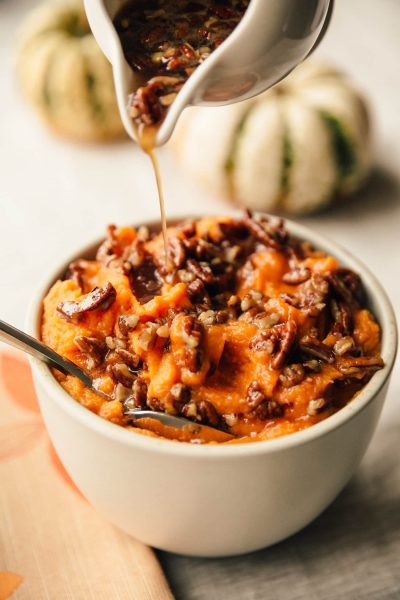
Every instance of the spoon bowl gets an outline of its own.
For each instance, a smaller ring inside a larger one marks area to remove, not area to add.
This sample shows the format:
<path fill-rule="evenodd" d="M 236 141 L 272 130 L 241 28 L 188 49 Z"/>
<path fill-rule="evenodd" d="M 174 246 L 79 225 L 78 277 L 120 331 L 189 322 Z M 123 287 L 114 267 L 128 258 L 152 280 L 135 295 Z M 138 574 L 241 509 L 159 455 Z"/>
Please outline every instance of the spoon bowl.
<path fill-rule="evenodd" d="M 31 355 L 64 374 L 70 374 L 81 380 L 85 386 L 109 400 L 114 399 L 99 389 L 96 384 L 96 380 L 91 378 L 84 370 L 35 338 L 7 323 L 0 319 L 0 340 Z M 184 440 L 192 436 L 201 441 L 227 441 L 233 438 L 231 434 L 212 427 L 193 422 L 183 417 L 179 417 L 165 413 L 137 408 L 130 408 L 123 413 L 134 421 L 140 421 L 140 427 L 152 430 L 161 434 L 170 432 L 175 436 L 178 429 L 178 438 Z"/>
<path fill-rule="evenodd" d="M 231 34 L 188 79 L 175 99 L 157 133 L 155 141 L 156 146 L 163 145 L 169 138 L 182 111 L 189 105 L 208 106 L 225 105 L 252 97 L 272 87 L 292 71 L 319 43 L 326 31 L 333 9 L 333 0 L 251 0 L 248 8 L 239 24 Z M 113 19 L 125 0 L 84 0 L 85 8 L 91 29 L 98 43 L 112 65 L 117 99 L 122 121 L 129 136 L 137 142 L 137 136 L 128 109 L 128 95 L 138 87 L 135 75 L 125 60 L 121 44 L 113 23 Z"/>

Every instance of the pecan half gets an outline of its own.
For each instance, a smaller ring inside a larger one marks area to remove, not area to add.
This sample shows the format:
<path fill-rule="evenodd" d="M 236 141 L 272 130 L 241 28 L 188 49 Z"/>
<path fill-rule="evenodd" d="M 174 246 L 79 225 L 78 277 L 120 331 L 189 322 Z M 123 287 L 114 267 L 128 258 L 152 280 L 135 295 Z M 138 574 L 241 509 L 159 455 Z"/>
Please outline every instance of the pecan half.
<path fill-rule="evenodd" d="M 349 357 L 343 358 L 337 361 L 337 367 L 341 373 L 349 377 L 358 376 L 377 371 L 384 367 L 384 362 L 382 358 L 378 356 L 374 356 L 372 357 Z"/>
<path fill-rule="evenodd" d="M 113 304 L 116 298 L 116 291 L 112 284 L 109 281 L 104 287 L 96 287 L 88 294 L 84 296 L 81 300 L 75 301 L 67 301 L 60 303 L 57 307 L 58 313 L 64 318 L 68 320 L 76 320 L 83 316 L 88 312 L 99 309 L 105 311 Z"/>
<path fill-rule="evenodd" d="M 66 273 L 65 278 L 74 281 L 82 290 L 84 285 L 83 276 L 87 263 L 87 261 L 80 259 L 70 263 Z"/>
<path fill-rule="evenodd" d="M 307 355 L 311 356 L 329 363 L 335 362 L 335 358 L 331 348 L 319 340 L 315 337 L 309 336 L 304 336 L 299 342 L 299 347 L 302 352 Z"/>
<path fill-rule="evenodd" d="M 180 269 L 182 268 L 185 262 L 186 256 L 186 252 L 182 240 L 175 236 L 168 236 L 168 255 L 170 260 L 175 268 Z"/>
<path fill-rule="evenodd" d="M 255 239 L 265 245 L 281 252 L 288 242 L 288 234 L 283 225 L 283 221 L 281 219 L 275 226 L 266 220 L 262 221 L 254 218 L 250 210 L 247 209 L 244 214 L 243 221 L 249 232 Z"/>

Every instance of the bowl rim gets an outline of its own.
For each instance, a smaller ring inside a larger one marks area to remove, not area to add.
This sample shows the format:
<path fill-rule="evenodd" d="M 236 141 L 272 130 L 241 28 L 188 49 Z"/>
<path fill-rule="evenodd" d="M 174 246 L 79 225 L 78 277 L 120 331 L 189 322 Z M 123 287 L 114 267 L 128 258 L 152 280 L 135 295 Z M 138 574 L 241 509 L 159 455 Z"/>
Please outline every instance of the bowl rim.
<path fill-rule="evenodd" d="M 377 317 L 381 327 L 382 335 L 381 355 L 385 363 L 384 368 L 376 372 L 371 379 L 349 403 L 331 416 L 303 430 L 268 440 L 227 445 L 219 444 L 192 444 L 157 438 L 133 432 L 100 417 L 77 402 L 57 381 L 46 364 L 33 357 L 29 357 L 34 379 L 60 408 L 86 427 L 116 442 L 143 450 L 171 455 L 188 456 L 199 459 L 215 458 L 242 457 L 273 453 L 310 442 L 326 435 L 354 418 L 369 406 L 389 379 L 395 361 L 397 350 L 397 325 L 393 308 L 383 287 L 365 265 L 344 248 L 324 235 L 318 233 L 306 226 L 285 218 L 285 224 L 290 233 L 297 237 L 311 242 L 315 248 L 323 250 L 338 259 L 342 265 L 359 273 L 368 296 L 380 313 Z M 40 283 L 31 301 L 26 320 L 28 333 L 38 338 L 42 314 L 42 301 L 52 285 L 65 271 L 68 264 L 78 258 L 89 254 L 105 239 L 101 236 L 79 248 L 53 267 Z M 149 219 L 142 222 L 134 222 L 133 226 L 145 225 L 150 227 L 159 226 L 159 221 Z M 192 214 L 173 218 L 170 222 L 174 223 L 192 217 Z M 224 216 L 238 216 L 241 212 L 234 210 L 226 210 Z M 274 220 L 275 216 L 257 212 Z M 214 219 L 219 214 L 213 214 Z"/>

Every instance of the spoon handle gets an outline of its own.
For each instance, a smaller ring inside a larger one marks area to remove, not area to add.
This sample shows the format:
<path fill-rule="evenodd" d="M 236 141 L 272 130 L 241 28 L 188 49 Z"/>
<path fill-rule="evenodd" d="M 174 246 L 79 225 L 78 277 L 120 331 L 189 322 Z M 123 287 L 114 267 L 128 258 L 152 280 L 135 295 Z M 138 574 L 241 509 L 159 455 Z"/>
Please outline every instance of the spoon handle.
<path fill-rule="evenodd" d="M 71 374 L 77 377 L 88 387 L 92 388 L 92 382 L 89 376 L 79 367 L 72 362 L 66 359 L 50 348 L 31 336 L 5 322 L 0 319 L 0 340 L 18 349 L 23 351 L 55 368 L 65 374 Z"/>

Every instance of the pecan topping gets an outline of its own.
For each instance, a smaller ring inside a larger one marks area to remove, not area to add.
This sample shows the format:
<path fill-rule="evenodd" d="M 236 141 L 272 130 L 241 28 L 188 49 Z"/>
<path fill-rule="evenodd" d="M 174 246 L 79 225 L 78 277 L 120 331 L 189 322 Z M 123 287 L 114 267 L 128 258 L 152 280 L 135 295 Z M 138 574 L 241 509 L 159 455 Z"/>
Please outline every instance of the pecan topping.
<path fill-rule="evenodd" d="M 117 363 L 111 366 L 111 371 L 116 381 L 122 384 L 127 388 L 131 388 L 136 375 L 133 374 L 125 363 Z"/>
<path fill-rule="evenodd" d="M 288 241 L 288 235 L 283 225 L 283 221 L 281 220 L 275 225 L 265 219 L 263 220 L 255 219 L 250 210 L 247 209 L 244 215 L 243 222 L 250 234 L 256 238 L 261 243 L 266 246 L 274 249 L 280 251 L 284 248 Z"/>
<path fill-rule="evenodd" d="M 346 336 L 341 338 L 335 343 L 335 344 L 333 349 L 335 354 L 339 356 L 341 356 L 354 349 L 355 346 L 353 338 L 350 336 Z"/>
<path fill-rule="evenodd" d="M 369 372 L 373 372 L 380 369 L 384 367 L 384 363 L 381 357 L 377 356 L 371 357 L 350 357 L 342 358 L 339 362 L 338 360 L 337 366 L 341 373 L 349 377 L 363 376 Z"/>
<path fill-rule="evenodd" d="M 139 322 L 139 316 L 132 314 L 124 314 L 119 316 L 118 323 L 118 329 L 122 336 L 127 337 L 130 331 L 134 330 L 137 326 Z"/>
<path fill-rule="evenodd" d="M 191 398 L 191 391 L 189 387 L 181 383 L 175 383 L 171 388 L 170 393 L 173 399 L 173 403 L 177 411 L 181 412 L 185 404 L 189 402 Z"/>
<path fill-rule="evenodd" d="M 339 268 L 331 272 L 320 274 L 313 260 L 326 257 L 325 253 L 314 250 L 310 244 L 290 238 L 280 221 L 257 218 L 248 213 L 245 217 L 225 223 L 224 219 L 186 223 L 169 233 L 168 241 L 171 259 L 167 269 L 161 243 L 146 229 L 137 233 L 109 228 L 107 240 L 99 251 L 101 283 L 106 269 L 116 269 L 115 281 L 123 277 L 124 286 L 129 282 L 131 289 L 120 295 L 106 318 L 107 335 L 76 336 L 75 345 L 82 355 L 77 355 L 99 381 L 104 373 L 108 385 L 114 383 L 113 398 L 122 402 L 124 414 L 131 408 L 146 408 L 185 416 L 193 421 L 224 429 L 232 426 L 239 435 L 244 423 L 254 437 L 268 425 L 268 420 L 282 418 L 288 409 L 290 422 L 306 420 L 307 426 L 338 409 L 383 366 L 383 361 L 363 339 L 372 319 L 367 310 L 357 322 L 357 334 L 353 338 L 354 322 L 358 310 L 364 307 L 360 278 L 348 269 Z M 90 262 L 83 260 L 72 263 L 66 276 L 74 278 L 81 285 L 82 295 L 78 300 L 60 303 L 57 311 L 76 326 L 76 333 L 80 333 L 79 322 L 88 310 L 105 310 L 116 300 L 116 291 L 110 283 L 83 295 L 91 287 L 95 274 Z M 269 280 L 262 271 L 266 246 L 268 255 L 278 254 L 288 267 L 281 281 Z M 168 377 L 166 391 L 160 394 L 158 385 L 149 395 L 148 382 L 156 357 L 161 369 L 160 376 Z M 231 397 L 232 404 L 224 408 L 221 416 L 208 391 L 212 389 Z M 162 295 L 151 304 L 137 308 L 137 302 L 145 303 L 156 294 Z M 266 387 L 260 369 L 270 372 L 270 384 Z M 85 323 L 92 326 L 96 318 Z M 293 292 L 280 294 L 281 289 Z"/>
<path fill-rule="evenodd" d="M 140 362 L 140 358 L 138 355 L 131 352 L 123 348 L 116 348 L 115 351 L 118 357 L 122 359 L 128 366 L 131 370 L 136 370 Z"/>
<path fill-rule="evenodd" d="M 309 336 L 304 336 L 299 343 L 299 348 L 303 353 L 324 361 L 330 363 L 334 363 L 335 359 L 334 355 L 330 347 L 326 345 L 315 337 Z"/>
<path fill-rule="evenodd" d="M 198 405 L 198 412 L 200 419 L 203 423 L 209 424 L 215 426 L 219 424 L 219 417 L 213 405 L 209 402 L 205 400 L 201 400 Z"/>
<path fill-rule="evenodd" d="M 333 273 L 328 273 L 326 277 L 328 281 L 336 295 L 346 303 L 350 305 L 354 304 L 354 298 L 352 293 L 350 289 L 346 286 L 344 282 L 337 274 Z"/>
<path fill-rule="evenodd" d="M 71 262 L 68 268 L 66 275 L 66 279 L 69 279 L 73 281 L 83 290 L 83 274 L 88 262 L 82 259 Z"/>
<path fill-rule="evenodd" d="M 184 405 L 181 412 L 183 416 L 187 418 L 192 419 L 196 421 L 215 426 L 219 424 L 220 420 L 217 412 L 212 404 L 205 400 L 203 400 L 198 403 L 191 401 Z"/>
<path fill-rule="evenodd" d="M 268 330 L 262 331 L 254 337 L 250 345 L 251 350 L 262 351 L 274 355 L 271 361 L 271 365 L 273 369 L 278 369 L 283 366 L 296 340 L 297 328 L 295 321 L 290 320 L 286 323 L 276 325 Z"/>
<path fill-rule="evenodd" d="M 171 235 L 168 239 L 168 255 L 173 264 L 174 268 L 181 269 L 185 263 L 186 255 L 185 248 L 182 241 L 177 237 Z"/>
<path fill-rule="evenodd" d="M 86 355 L 87 368 L 91 370 L 101 365 L 104 359 L 106 349 L 103 341 L 95 337 L 79 336 L 74 337 L 74 343 L 79 350 Z"/>
<path fill-rule="evenodd" d="M 333 298 L 330 303 L 331 312 L 334 320 L 333 332 L 337 332 L 347 336 L 352 332 L 353 326 L 351 312 L 349 308 L 346 304 L 342 302 L 338 302 Z"/>
<path fill-rule="evenodd" d="M 307 267 L 301 266 L 296 266 L 296 267 L 282 276 L 282 280 L 286 283 L 290 285 L 297 285 L 306 281 L 311 277 L 311 271 Z"/>
<path fill-rule="evenodd" d="M 258 406 L 255 412 L 256 415 L 259 419 L 264 420 L 271 418 L 279 418 L 283 416 L 284 412 L 284 408 L 281 404 L 274 400 L 270 399 L 263 403 Z"/>
<path fill-rule="evenodd" d="M 56 307 L 59 314 L 68 320 L 75 320 L 85 315 L 85 313 L 98 309 L 106 311 L 114 302 L 116 298 L 116 291 L 110 282 L 103 287 L 96 287 L 88 294 L 84 296 L 81 300 L 75 301 L 66 301 L 61 303 Z"/>
<path fill-rule="evenodd" d="M 298 363 L 294 363 L 285 367 L 281 373 L 279 377 L 282 386 L 286 388 L 291 387 L 297 385 L 302 382 L 305 376 L 305 371 L 303 365 Z"/>
<path fill-rule="evenodd" d="M 203 282 L 198 278 L 193 281 L 187 285 L 187 293 L 189 298 L 194 305 L 200 303 L 206 306 L 211 306 L 211 301 L 209 295 L 205 287 Z"/>
<path fill-rule="evenodd" d="M 323 398 L 316 398 L 318 399 L 313 399 L 309 401 L 307 408 L 307 414 L 310 416 L 314 416 L 316 415 L 324 409 L 327 403 L 325 399 Z"/>
<path fill-rule="evenodd" d="M 125 398 L 123 404 L 123 412 L 133 409 L 145 409 L 147 402 L 147 386 L 146 382 L 138 378 L 134 380 L 134 381 L 132 386 L 130 390 L 129 397 Z"/>
<path fill-rule="evenodd" d="M 198 278 L 205 284 L 209 284 L 213 282 L 214 276 L 212 271 L 208 263 L 204 262 L 199 262 L 193 259 L 189 259 L 186 264 L 188 269 Z"/>
<path fill-rule="evenodd" d="M 203 355 L 203 351 L 200 346 L 203 338 L 203 327 L 199 320 L 192 316 L 185 316 L 182 320 L 182 338 L 185 344 L 185 365 L 188 369 L 190 371 L 194 373 L 201 370 Z"/>
<path fill-rule="evenodd" d="M 257 381 L 253 381 L 249 386 L 247 390 L 246 399 L 247 403 L 251 409 L 255 409 L 266 400 L 266 398 L 259 385 Z"/>

